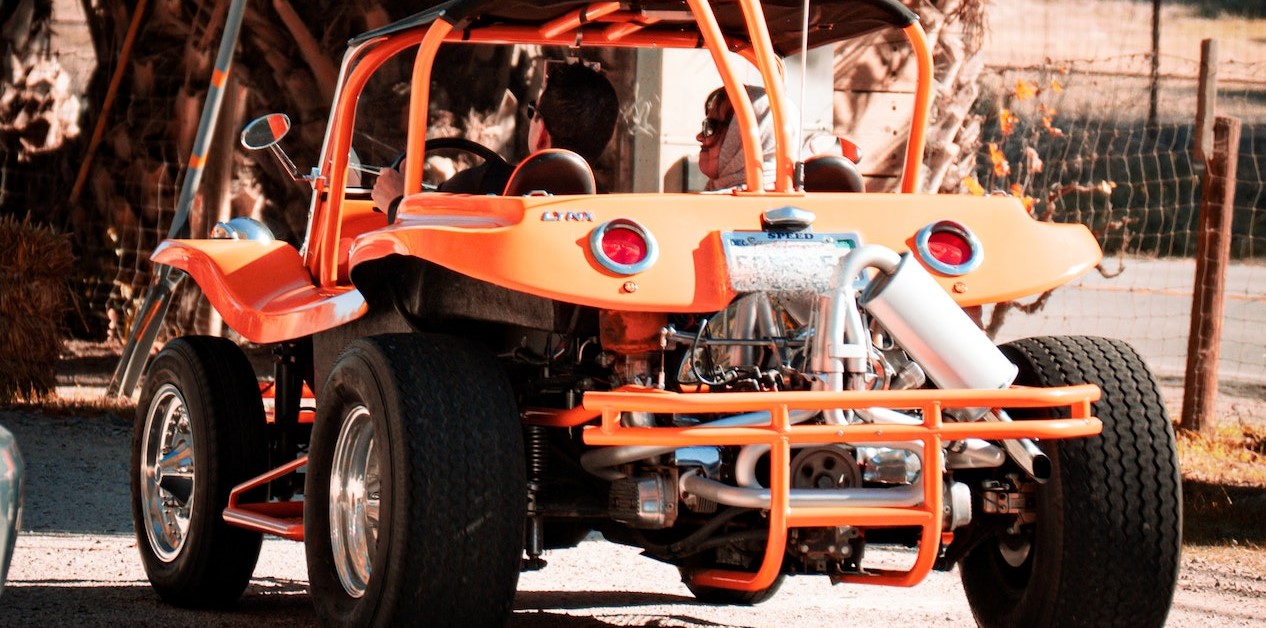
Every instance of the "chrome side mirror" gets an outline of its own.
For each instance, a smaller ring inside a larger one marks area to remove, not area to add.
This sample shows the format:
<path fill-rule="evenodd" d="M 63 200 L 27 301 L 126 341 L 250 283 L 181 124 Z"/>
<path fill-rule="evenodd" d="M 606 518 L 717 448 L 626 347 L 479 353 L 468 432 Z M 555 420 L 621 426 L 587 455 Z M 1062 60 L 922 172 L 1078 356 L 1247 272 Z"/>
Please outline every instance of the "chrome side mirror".
<path fill-rule="evenodd" d="M 271 113 L 258 118 L 247 124 L 241 133 L 240 140 L 242 146 L 250 150 L 258 150 L 274 146 L 288 133 L 291 127 L 290 120 L 285 113 Z"/>
<path fill-rule="evenodd" d="M 242 146 L 250 150 L 268 149 L 278 160 L 292 178 L 297 181 L 308 178 L 299 173 L 298 169 L 293 162 L 279 146 L 279 142 L 289 131 L 291 127 L 290 120 L 284 113 L 272 113 L 257 118 L 246 125 L 240 135 L 240 142 Z"/>

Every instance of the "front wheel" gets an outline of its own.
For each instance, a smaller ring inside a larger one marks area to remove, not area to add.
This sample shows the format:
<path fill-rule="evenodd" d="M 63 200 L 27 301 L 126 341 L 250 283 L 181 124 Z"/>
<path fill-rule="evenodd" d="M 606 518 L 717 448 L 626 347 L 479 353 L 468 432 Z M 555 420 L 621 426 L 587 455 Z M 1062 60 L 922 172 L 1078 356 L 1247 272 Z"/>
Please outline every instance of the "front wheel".
<path fill-rule="evenodd" d="M 707 586 L 693 583 L 688 572 L 682 571 L 682 575 L 687 587 L 697 600 L 706 604 L 722 606 L 752 606 L 760 604 L 770 599 L 776 594 L 782 583 L 785 576 L 781 573 L 769 587 L 754 591 L 745 591 Z"/>
<path fill-rule="evenodd" d="M 186 607 L 217 607 L 236 601 L 249 582 L 261 548 L 262 534 L 227 525 L 222 516 L 231 488 L 267 470 L 264 412 L 252 366 L 239 348 L 228 340 L 212 337 L 186 337 L 170 341 L 155 358 L 147 373 L 133 432 L 131 464 L 132 513 L 142 561 L 153 588 L 167 602 Z"/>
<path fill-rule="evenodd" d="M 1177 581 L 1181 536 L 1181 489 L 1174 433 L 1155 380 L 1136 352 L 1119 340 L 1076 336 L 1023 339 L 1000 348 L 1020 369 L 1016 384 L 1042 387 L 1090 383 L 1100 386 L 1103 398 L 1093 404 L 1092 413 L 1103 422 L 1103 433 L 1096 437 L 1041 442 L 1053 464 L 1052 479 L 1036 488 L 1036 521 L 1020 526 L 999 525 L 965 556 L 959 566 L 966 595 L 978 623 L 983 626 L 1163 626 Z M 1014 419 L 1040 418 L 1017 410 Z"/>
<path fill-rule="evenodd" d="M 716 548 L 710 549 L 691 557 L 677 566 L 683 581 L 697 600 L 706 604 L 717 605 L 752 606 L 768 601 L 777 593 L 786 575 L 781 572 L 767 588 L 751 591 L 714 587 L 697 583 L 693 578 L 697 572 L 715 569 L 733 571 L 754 572 L 758 569 L 767 549 L 764 539 L 735 540 Z"/>
<path fill-rule="evenodd" d="M 524 446 L 510 383 L 492 358 L 456 339 L 442 336 L 394 334 L 356 340 L 340 355 L 322 391 L 312 438 L 305 494 L 305 537 L 312 598 L 323 624 L 337 626 L 397 625 L 474 626 L 504 625 L 510 614 L 521 564 L 526 498 Z"/>

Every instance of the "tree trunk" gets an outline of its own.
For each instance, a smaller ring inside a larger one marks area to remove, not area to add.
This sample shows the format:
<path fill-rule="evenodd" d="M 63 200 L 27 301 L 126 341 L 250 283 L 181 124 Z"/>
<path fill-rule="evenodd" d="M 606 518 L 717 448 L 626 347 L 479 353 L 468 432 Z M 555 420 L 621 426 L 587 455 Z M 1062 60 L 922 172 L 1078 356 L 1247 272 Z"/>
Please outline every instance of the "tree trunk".
<path fill-rule="evenodd" d="M 91 9 L 92 37 L 100 63 L 92 97 L 100 104 L 111 72 L 123 72 L 125 80 L 108 119 L 88 121 L 102 126 L 104 138 L 94 156 L 77 211 L 112 237 L 118 261 L 109 302 L 114 337 L 124 337 L 153 271 L 147 259 L 172 222 L 178 190 L 196 133 L 229 0 L 170 0 L 153 3 L 124 65 L 116 69 L 120 43 L 137 3 L 126 0 L 104 0 Z M 224 107 L 212 151 L 230 156 L 208 162 L 194 206 L 191 237 L 204 237 L 215 220 L 245 214 L 265 222 L 278 237 L 298 246 L 306 229 L 310 189 L 293 181 L 272 160 L 235 149 L 236 132 L 246 120 L 268 112 L 287 112 L 295 127 L 284 146 L 304 170 L 319 153 L 338 64 L 349 37 L 420 10 L 418 2 L 388 1 L 368 6 L 331 0 L 306 0 L 299 12 L 290 0 L 247 4 L 237 55 L 255 62 L 234 64 L 231 74 L 243 93 L 236 105 Z M 530 80 L 533 57 L 515 49 L 452 47 L 443 51 L 436 78 L 449 89 L 436 90 L 432 115 L 448 124 L 432 125 L 442 133 L 468 136 L 508 155 L 517 151 L 516 115 Z M 164 334 L 216 331 L 195 291 L 177 300 Z M 376 132 L 389 145 L 369 163 L 384 164 L 403 148 L 402 105 L 397 97 L 394 110 L 368 111 L 363 116 L 384 121 L 386 128 Z"/>
<path fill-rule="evenodd" d="M 916 64 L 905 36 L 900 32 L 886 31 L 838 46 L 835 62 L 835 133 L 860 146 L 863 156 L 861 167 L 869 191 L 892 191 L 898 188 L 913 105 Z M 941 87 L 934 95 L 920 192 L 959 192 L 962 180 L 971 173 L 979 143 L 980 119 L 969 114 L 978 94 L 977 78 L 984 65 L 977 58 L 983 25 L 983 0 L 938 0 L 934 2 L 906 0 L 911 9 L 919 13 L 932 49 L 937 85 Z"/>

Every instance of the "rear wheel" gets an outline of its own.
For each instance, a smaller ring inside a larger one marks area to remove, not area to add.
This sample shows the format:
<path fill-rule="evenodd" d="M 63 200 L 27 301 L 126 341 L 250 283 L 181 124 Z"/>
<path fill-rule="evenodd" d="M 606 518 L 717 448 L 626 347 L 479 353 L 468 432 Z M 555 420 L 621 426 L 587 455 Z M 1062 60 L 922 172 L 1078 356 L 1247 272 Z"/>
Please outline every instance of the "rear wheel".
<path fill-rule="evenodd" d="M 153 588 L 169 603 L 191 607 L 211 607 L 229 604 L 238 598 L 247 585 L 258 558 L 262 534 L 230 526 L 221 518 L 232 487 L 267 470 L 265 423 L 260 393 L 251 365 L 236 344 L 222 338 L 188 337 L 170 341 L 150 365 L 138 408 L 132 443 L 131 478 L 133 519 L 143 563 Z"/>
<path fill-rule="evenodd" d="M 312 597 L 323 625 L 390 625 L 467 626 L 504 625 L 510 613 L 521 564 L 526 487 L 522 434 L 509 382 L 492 358 L 456 339 L 442 336 L 400 334 L 365 338 L 352 343 L 338 359 L 321 393 L 310 453 L 305 498 L 305 536 Z"/>
<path fill-rule="evenodd" d="M 1000 348 L 1020 368 L 1017 384 L 1042 386 L 1094 383 L 1102 388 L 1102 397 L 1091 410 L 1104 423 L 1101 436 L 1040 443 L 1053 462 L 1052 479 L 1036 489 L 1036 521 L 1009 532 L 1001 527 L 968 553 L 960 564 L 963 585 L 975 617 L 981 626 L 1163 626 L 1171 603 L 1178 572 L 1181 535 L 1181 491 L 1174 434 L 1155 381 L 1136 352 L 1122 341 L 1087 337 L 1026 338 Z M 1038 418 L 1016 410 L 1013 419 Z"/>

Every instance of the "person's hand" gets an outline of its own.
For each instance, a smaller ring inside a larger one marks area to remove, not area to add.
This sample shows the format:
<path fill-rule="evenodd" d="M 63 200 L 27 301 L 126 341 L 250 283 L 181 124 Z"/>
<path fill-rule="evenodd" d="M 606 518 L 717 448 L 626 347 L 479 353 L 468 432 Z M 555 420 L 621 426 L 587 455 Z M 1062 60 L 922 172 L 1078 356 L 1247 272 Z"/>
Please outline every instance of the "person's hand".
<path fill-rule="evenodd" d="M 394 200 L 402 196 L 403 192 L 403 176 L 399 170 L 390 168 L 383 168 L 378 174 L 371 192 L 371 197 L 376 207 L 386 211 Z M 404 162 L 402 160 L 401 168 Z"/>

